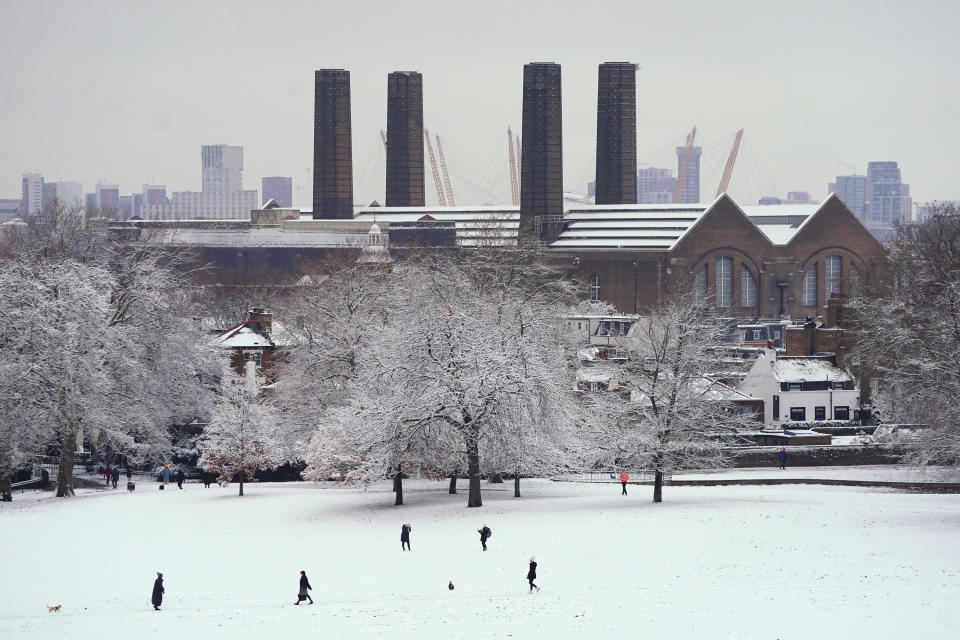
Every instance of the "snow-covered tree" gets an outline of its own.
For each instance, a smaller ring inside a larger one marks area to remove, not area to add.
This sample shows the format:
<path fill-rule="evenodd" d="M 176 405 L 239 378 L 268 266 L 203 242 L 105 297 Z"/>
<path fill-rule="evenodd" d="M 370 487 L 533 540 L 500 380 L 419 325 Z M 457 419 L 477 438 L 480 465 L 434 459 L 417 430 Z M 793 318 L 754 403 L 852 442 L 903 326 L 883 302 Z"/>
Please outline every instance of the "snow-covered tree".
<path fill-rule="evenodd" d="M 229 482 L 235 479 L 239 482 L 239 495 L 244 496 L 244 481 L 255 481 L 255 473 L 260 470 L 274 470 L 286 461 L 278 432 L 279 428 L 276 412 L 269 406 L 258 401 L 255 390 L 245 381 L 233 374 L 227 372 L 222 379 L 218 401 L 213 411 L 211 419 L 198 443 L 201 456 L 198 462 L 199 467 L 218 476 L 219 482 Z"/>
<path fill-rule="evenodd" d="M 725 372 L 712 348 L 723 341 L 728 329 L 727 320 L 715 312 L 710 302 L 693 294 L 674 296 L 638 320 L 621 343 L 629 359 L 621 366 L 611 365 L 606 371 L 617 383 L 617 391 L 594 393 L 590 399 L 601 416 L 600 461 L 620 467 L 649 470 L 654 473 L 653 502 L 661 502 L 664 474 L 678 470 L 721 466 L 723 462 L 723 446 L 736 431 L 750 424 L 751 417 L 741 414 L 733 403 L 731 389 L 719 381 Z"/>
<path fill-rule="evenodd" d="M 71 496 L 74 453 L 87 438 L 137 462 L 158 454 L 166 443 L 169 424 L 188 421 L 208 410 L 212 394 L 200 374 L 211 366 L 211 353 L 198 331 L 184 320 L 187 304 L 182 272 L 173 265 L 169 254 L 145 242 L 113 243 L 102 236 L 98 220 L 83 217 L 81 212 L 52 207 L 39 222 L 33 219 L 21 242 L 11 247 L 0 271 L 0 283 L 6 299 L 1 307 L 0 348 L 5 367 L 16 373 L 18 384 L 3 402 L 13 407 L 7 415 L 19 422 L 9 433 L 27 434 L 33 456 L 46 446 L 56 446 L 60 452 L 57 496 Z"/>
<path fill-rule="evenodd" d="M 575 399 L 571 377 L 563 384 L 564 363 L 559 318 L 571 298 L 571 289 L 536 251 L 513 248 L 487 248 L 462 257 L 430 256 L 397 268 L 381 298 L 386 319 L 377 331 L 369 331 L 363 348 L 355 352 L 356 378 L 347 389 L 351 404 L 328 414 L 307 451 L 308 473 L 326 474 L 330 463 L 345 463 L 354 479 L 375 480 L 398 466 L 446 475 L 465 464 L 470 486 L 468 507 L 482 506 L 480 481 L 484 468 L 484 452 L 518 452 L 516 432 L 526 421 L 536 421 L 539 431 L 527 429 L 545 441 L 557 430 L 568 427 Z M 452 465 L 440 470 L 435 465 Z"/>
<path fill-rule="evenodd" d="M 960 464 L 960 211 L 955 205 L 939 205 L 927 221 L 900 227 L 889 247 L 889 276 L 872 295 L 857 296 L 849 303 L 847 324 L 855 331 L 856 345 L 851 361 L 880 382 L 872 400 L 877 414 L 885 422 L 918 423 L 931 426 L 922 434 L 922 445 L 913 452 L 918 461 L 936 460 L 940 463 Z"/>

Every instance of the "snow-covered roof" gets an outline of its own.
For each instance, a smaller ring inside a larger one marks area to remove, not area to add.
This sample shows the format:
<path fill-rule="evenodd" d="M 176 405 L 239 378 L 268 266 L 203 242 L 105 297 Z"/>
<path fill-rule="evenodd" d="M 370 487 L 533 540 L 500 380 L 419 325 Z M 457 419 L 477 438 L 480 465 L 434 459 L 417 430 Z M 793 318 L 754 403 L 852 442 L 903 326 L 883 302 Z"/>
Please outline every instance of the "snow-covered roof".
<path fill-rule="evenodd" d="M 641 204 L 637 205 L 600 205 L 571 209 L 565 216 L 566 227 L 550 246 L 557 249 L 574 248 L 671 250 L 707 211 L 709 205 L 699 204 L 669 204 L 651 205 Z"/>
<path fill-rule="evenodd" d="M 504 244 L 515 243 L 519 232 L 519 207 L 509 206 L 489 206 L 439 207 L 373 207 L 362 209 L 356 213 L 354 219 L 360 221 L 373 220 L 390 223 L 428 221 L 453 222 L 458 246 L 475 246 L 483 244 Z"/>
<path fill-rule="evenodd" d="M 288 345 L 292 343 L 289 332 L 282 323 L 272 320 L 271 334 L 265 334 L 259 330 L 259 323 L 255 320 L 247 320 L 223 332 L 218 338 L 219 345 L 225 348 L 268 348 Z"/>
<path fill-rule="evenodd" d="M 361 247 L 366 244 L 367 234 L 342 231 L 303 229 L 284 229 L 273 227 L 269 228 L 227 229 L 197 229 L 193 228 L 164 230 L 160 231 L 160 240 L 166 244 L 177 245 L 217 246 L 224 247 L 281 247 L 285 246 L 306 247 Z"/>
<path fill-rule="evenodd" d="M 850 375 L 835 365 L 830 359 L 813 356 L 787 356 L 777 358 L 773 368 L 774 377 L 779 382 L 793 382 L 818 381 L 845 382 L 853 380 Z"/>

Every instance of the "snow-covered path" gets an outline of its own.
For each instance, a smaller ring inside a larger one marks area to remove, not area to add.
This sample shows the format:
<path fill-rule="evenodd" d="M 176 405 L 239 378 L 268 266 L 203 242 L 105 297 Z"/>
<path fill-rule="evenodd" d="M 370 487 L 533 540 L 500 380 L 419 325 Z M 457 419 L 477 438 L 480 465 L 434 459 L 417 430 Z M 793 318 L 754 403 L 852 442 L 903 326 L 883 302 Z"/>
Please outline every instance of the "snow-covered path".
<path fill-rule="evenodd" d="M 136 493 L 100 492 L 69 500 L 24 500 L 0 506 L 4 543 L 0 551 L 0 638 L 96 637 L 237 638 L 322 637 L 529 638 L 539 637 L 746 638 L 956 637 L 960 624 L 953 612 L 960 607 L 960 496 L 910 494 L 857 488 L 808 486 L 666 487 L 664 504 L 650 503 L 651 487 L 630 486 L 630 497 L 619 496 L 620 486 L 524 481 L 525 498 L 512 499 L 512 485 L 484 485 L 485 508 L 465 509 L 466 495 L 448 496 L 443 483 L 406 482 L 404 507 L 394 507 L 387 484 L 364 490 L 301 483 L 248 485 L 248 496 L 236 498 L 236 487 L 206 489 L 194 483 L 160 493 L 152 483 L 142 483 Z M 299 569 L 305 569 L 313 586 L 314 606 L 294 607 Z M 167 591 L 162 612 L 152 612 L 148 600 L 157 570 L 164 572 Z M 530 555 L 537 555 L 540 594 L 528 595 L 525 576 Z M 489 552 L 482 553 L 476 529 L 485 522 L 494 530 Z M 412 522 L 412 553 L 400 552 L 401 523 Z M 49 615 L 44 605 L 63 604 L 63 612 Z M 68 543 L 56 532 L 69 531 Z"/>

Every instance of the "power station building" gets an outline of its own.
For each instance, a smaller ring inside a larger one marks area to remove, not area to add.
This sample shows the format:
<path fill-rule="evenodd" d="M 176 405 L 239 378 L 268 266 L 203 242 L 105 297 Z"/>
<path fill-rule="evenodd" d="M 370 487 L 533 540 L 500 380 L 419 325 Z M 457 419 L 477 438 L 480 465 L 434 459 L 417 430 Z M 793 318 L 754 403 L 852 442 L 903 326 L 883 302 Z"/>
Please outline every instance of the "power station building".
<path fill-rule="evenodd" d="M 597 205 L 564 200 L 562 188 L 562 131 L 560 64 L 532 63 L 524 66 L 520 206 L 424 206 L 422 77 L 417 72 L 396 72 L 388 75 L 387 206 L 354 207 L 352 189 L 349 73 L 343 69 L 316 71 L 314 210 L 306 215 L 293 208 L 252 211 L 250 220 L 233 223 L 118 223 L 128 230 L 149 227 L 169 230 L 165 239 L 171 245 L 198 250 L 200 260 L 218 265 L 221 281 L 255 283 L 295 282 L 325 257 L 357 258 L 374 223 L 380 229 L 394 259 L 401 261 L 425 248 L 467 252 L 483 246 L 516 244 L 520 238 L 539 241 L 583 288 L 585 297 L 610 303 L 623 313 L 641 313 L 676 291 L 693 290 L 743 318 L 820 316 L 830 297 L 877 284 L 886 274 L 886 250 L 835 193 L 820 204 L 740 206 L 724 193 L 710 203 L 636 204 L 635 66 L 629 63 L 604 63 L 599 67 L 597 133 Z M 692 167 L 699 167 L 699 148 L 695 148 Z M 684 189 L 685 198 L 700 195 Z"/>

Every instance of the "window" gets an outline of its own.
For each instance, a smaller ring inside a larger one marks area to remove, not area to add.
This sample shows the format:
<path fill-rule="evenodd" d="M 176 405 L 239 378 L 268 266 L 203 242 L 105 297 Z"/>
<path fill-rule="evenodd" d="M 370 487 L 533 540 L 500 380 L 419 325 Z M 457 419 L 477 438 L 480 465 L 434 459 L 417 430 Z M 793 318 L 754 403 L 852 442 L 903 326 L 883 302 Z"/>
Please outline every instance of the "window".
<path fill-rule="evenodd" d="M 599 301 L 601 298 L 601 294 L 600 279 L 597 273 L 590 276 L 590 299 L 593 301 Z"/>
<path fill-rule="evenodd" d="M 243 362 L 253 361 L 256 365 L 258 367 L 262 366 L 262 353 L 258 351 L 243 351 Z"/>
<path fill-rule="evenodd" d="M 805 407 L 791 407 L 790 412 L 790 421 L 805 421 Z"/>
<path fill-rule="evenodd" d="M 849 265 L 849 271 L 850 291 L 855 292 L 858 290 L 860 282 L 860 277 L 859 270 L 856 265 L 851 262 Z"/>
<path fill-rule="evenodd" d="M 757 286 L 756 281 L 749 269 L 746 265 L 741 265 L 741 290 L 740 294 L 742 307 L 754 307 L 757 303 Z"/>
<path fill-rule="evenodd" d="M 694 291 L 696 296 L 700 299 L 705 299 L 707 296 L 707 266 L 705 263 L 697 273 L 694 280 Z"/>
<path fill-rule="evenodd" d="M 741 330 L 740 332 L 739 330 L 739 341 L 741 342 L 745 342 L 746 340 L 746 336 L 747 334 L 745 330 Z"/>
<path fill-rule="evenodd" d="M 803 298 L 803 305 L 808 306 L 817 306 L 817 264 L 813 263 L 808 269 L 804 276 L 802 296 Z"/>
<path fill-rule="evenodd" d="M 788 383 L 787 388 L 788 391 L 801 391 L 802 389 L 802 383 Z"/>
<path fill-rule="evenodd" d="M 774 333 L 774 337 L 776 340 L 780 340 L 781 338 L 781 332 L 780 330 L 776 330 Z"/>
<path fill-rule="evenodd" d="M 753 330 L 753 341 L 757 341 L 761 339 L 761 330 Z"/>
<path fill-rule="evenodd" d="M 840 294 L 842 286 L 842 260 L 841 256 L 827 256 L 825 263 L 825 295 L 828 299 L 834 293 Z"/>
<path fill-rule="evenodd" d="M 717 306 L 722 307 L 729 307 L 732 303 L 732 257 L 719 257 L 716 261 L 716 292 L 717 296 L 716 301 Z"/>
<path fill-rule="evenodd" d="M 834 409 L 834 420 L 849 420 L 850 413 L 849 406 L 835 406 Z"/>
<path fill-rule="evenodd" d="M 578 330 L 582 330 L 582 323 L 580 322 L 577 323 L 578 327 Z"/>
<path fill-rule="evenodd" d="M 821 406 L 815 406 L 815 414 L 814 419 L 820 421 L 825 420 L 825 407 Z"/>
<path fill-rule="evenodd" d="M 779 422 L 779 417 L 780 413 L 779 408 L 779 403 L 780 399 L 778 395 L 774 395 L 773 398 L 772 419 Z"/>

